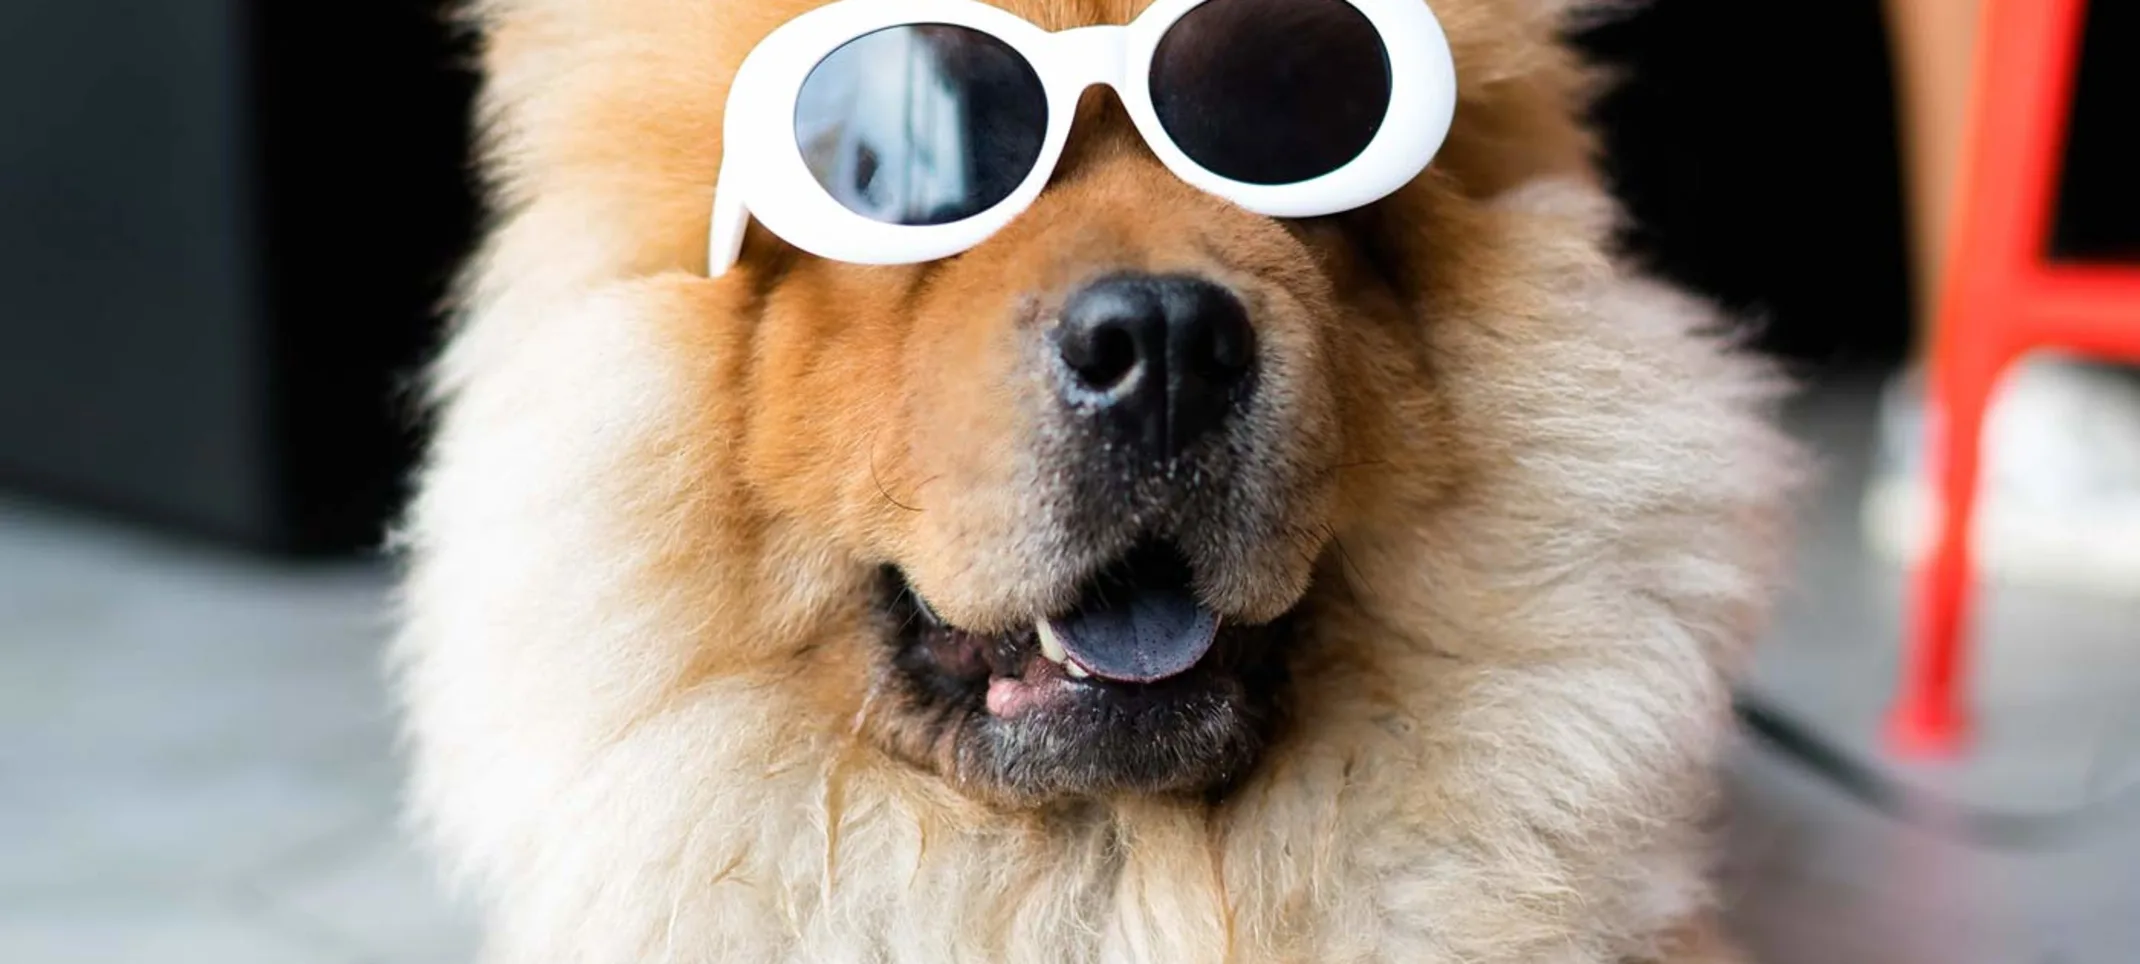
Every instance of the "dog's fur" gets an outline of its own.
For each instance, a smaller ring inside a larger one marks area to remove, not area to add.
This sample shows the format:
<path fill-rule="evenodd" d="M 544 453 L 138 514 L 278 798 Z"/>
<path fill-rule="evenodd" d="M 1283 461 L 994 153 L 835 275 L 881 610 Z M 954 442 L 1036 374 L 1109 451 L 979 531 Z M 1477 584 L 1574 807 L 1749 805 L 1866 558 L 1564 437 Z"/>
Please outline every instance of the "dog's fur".
<path fill-rule="evenodd" d="M 812 0 L 489 0 L 479 3 L 496 226 L 469 276 L 462 322 L 436 372 L 441 424 L 407 529 L 411 560 L 396 664 L 415 756 L 414 812 L 482 903 L 493 962 L 762 961 L 1342 961 L 1721 964 L 1736 959 L 1713 930 L 1700 828 L 1727 713 L 1727 684 L 1777 574 L 1794 453 L 1765 421 L 1777 385 L 1720 339 L 1706 307 L 1631 273 L 1609 255 L 1615 209 L 1597 186 L 1579 116 L 1587 78 L 1560 43 L 1562 0 L 1433 0 L 1455 50 L 1462 92 L 1452 139 L 1427 175 L 1367 212 L 1284 226 L 1184 187 L 1138 147 L 1103 96 L 1089 98 L 1060 177 L 1030 212 L 972 253 L 932 266 L 867 268 L 808 259 L 754 228 L 741 269 L 715 282 L 702 276 L 727 77 L 754 42 Z M 1057 586 L 1018 449 L 1025 428 L 1003 335 L 1081 276 L 1123 266 L 1216 274 L 1247 294 L 1282 374 L 1288 516 L 1236 581 L 1205 588 L 1264 618 L 1308 598 L 1288 660 L 1287 716 L 1253 770 L 1222 793 L 1007 797 L 920 744 L 882 698 L 882 646 L 868 612 L 878 566 L 895 562 L 954 621 L 1007 622 Z M 1138 0 L 1002 0 L 1044 27 L 1126 21 Z"/>

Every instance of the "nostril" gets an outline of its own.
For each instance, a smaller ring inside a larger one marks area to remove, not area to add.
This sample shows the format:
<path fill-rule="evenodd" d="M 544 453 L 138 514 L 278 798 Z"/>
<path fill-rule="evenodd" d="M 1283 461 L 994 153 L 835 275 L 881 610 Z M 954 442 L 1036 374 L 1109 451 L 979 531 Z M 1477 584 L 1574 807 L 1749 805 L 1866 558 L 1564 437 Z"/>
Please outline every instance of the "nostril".
<path fill-rule="evenodd" d="M 1139 360 L 1138 344 L 1134 335 L 1122 326 L 1110 324 L 1100 326 L 1090 332 L 1089 337 L 1075 340 L 1076 345 L 1065 343 L 1063 357 L 1086 387 L 1097 392 L 1107 392 L 1124 382 L 1133 372 Z"/>
<path fill-rule="evenodd" d="M 1147 372 L 1149 365 L 1163 365 L 1169 330 L 1166 305 L 1157 288 L 1130 277 L 1116 276 L 1080 289 L 1065 305 L 1055 337 L 1056 348 L 1076 390 L 1110 396 L 1137 392 L 1139 385 L 1164 383 L 1164 375 Z"/>

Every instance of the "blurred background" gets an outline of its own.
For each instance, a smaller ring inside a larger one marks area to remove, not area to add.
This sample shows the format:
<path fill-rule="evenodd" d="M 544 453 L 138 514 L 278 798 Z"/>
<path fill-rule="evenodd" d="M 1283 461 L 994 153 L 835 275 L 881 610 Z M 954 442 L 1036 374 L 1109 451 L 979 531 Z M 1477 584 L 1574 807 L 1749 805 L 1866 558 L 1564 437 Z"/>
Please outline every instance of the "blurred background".
<path fill-rule="evenodd" d="M 422 434 L 409 387 L 439 336 L 438 304 L 477 219 L 467 161 L 470 50 L 432 3 L 271 4 L 221 0 L 14 0 L 0 4 L 0 962 L 458 961 L 474 950 L 467 912 L 442 895 L 396 829 L 392 724 L 377 670 L 390 572 L 378 548 Z M 1626 241 L 1634 258 L 1758 321 L 1759 343 L 1805 383 L 1789 420 L 1824 456 L 1825 483 L 1807 512 L 1800 576 L 1750 690 L 1884 775 L 1956 803 L 2063 816 L 2140 774 L 2140 382 L 2120 367 L 2034 355 L 2009 379 L 1991 417 L 1979 524 L 1985 580 L 1969 699 L 1980 714 L 1968 752 L 1941 764 L 1895 754 L 1880 732 L 1902 665 L 1907 567 L 1927 538 L 1920 379 L 1966 122 L 1978 3 L 2035 0 L 1658 0 L 1577 36 L 1618 79 L 1598 109 L 1614 185 L 1633 213 Z M 1735 921 L 1761 960 L 1789 964 L 2117 962 L 2140 960 L 2140 808 L 2106 810 L 2050 843 L 2018 849 L 1983 846 L 1925 821 L 1897 820 L 1850 797 L 1850 782 L 1749 742 L 1734 756 L 1727 870 Z M 2047 259 L 2140 267 L 2139 4 L 2098 0 L 2088 11 Z"/>

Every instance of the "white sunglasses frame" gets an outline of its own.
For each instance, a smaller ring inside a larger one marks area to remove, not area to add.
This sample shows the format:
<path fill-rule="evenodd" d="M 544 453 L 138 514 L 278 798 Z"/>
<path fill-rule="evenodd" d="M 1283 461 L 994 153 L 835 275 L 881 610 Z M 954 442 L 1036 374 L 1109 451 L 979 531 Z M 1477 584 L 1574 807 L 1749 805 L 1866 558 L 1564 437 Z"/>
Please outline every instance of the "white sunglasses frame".
<path fill-rule="evenodd" d="M 798 249 L 827 259 L 860 264 L 909 264 L 941 259 L 969 250 L 1006 226 L 1037 199 L 1060 161 L 1079 98 L 1093 85 L 1112 86 L 1147 145 L 1167 168 L 1186 183 L 1259 214 L 1288 219 L 1321 216 L 1365 206 L 1398 190 L 1424 170 L 1443 144 L 1453 121 L 1457 92 L 1453 57 L 1441 25 L 1425 0 L 1344 0 L 1368 19 L 1383 43 L 1390 75 L 1390 97 L 1383 123 L 1361 153 L 1337 169 L 1299 183 L 1255 184 L 1221 176 L 1192 161 L 1168 136 L 1151 102 L 1149 79 L 1155 49 L 1168 30 L 1188 12 L 1211 0 L 1158 0 L 1126 26 L 1092 26 L 1053 32 L 979 0 L 834 0 L 778 27 L 751 51 L 734 78 L 727 99 L 721 161 L 709 230 L 709 276 L 720 277 L 736 264 L 750 218 Z M 966 27 L 998 39 L 1027 60 L 1042 82 L 1049 111 L 1040 155 L 1020 185 L 995 206 L 957 222 L 902 226 L 873 219 L 842 206 L 811 174 L 795 137 L 794 116 L 804 82 L 823 60 L 846 43 L 885 28 L 924 24 Z"/>

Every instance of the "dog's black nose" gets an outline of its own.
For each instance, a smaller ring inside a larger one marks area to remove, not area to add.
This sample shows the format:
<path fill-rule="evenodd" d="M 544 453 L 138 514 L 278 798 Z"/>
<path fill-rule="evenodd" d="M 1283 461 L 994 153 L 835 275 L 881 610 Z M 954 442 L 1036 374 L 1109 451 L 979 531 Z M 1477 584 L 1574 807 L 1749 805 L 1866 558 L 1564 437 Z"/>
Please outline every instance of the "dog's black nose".
<path fill-rule="evenodd" d="M 1093 282 L 1070 296 L 1053 337 L 1065 370 L 1061 393 L 1074 410 L 1092 413 L 1110 436 L 1155 458 L 1170 459 L 1222 421 L 1248 395 L 1255 358 L 1255 335 L 1241 302 L 1223 287 L 1195 277 L 1119 274 Z"/>

